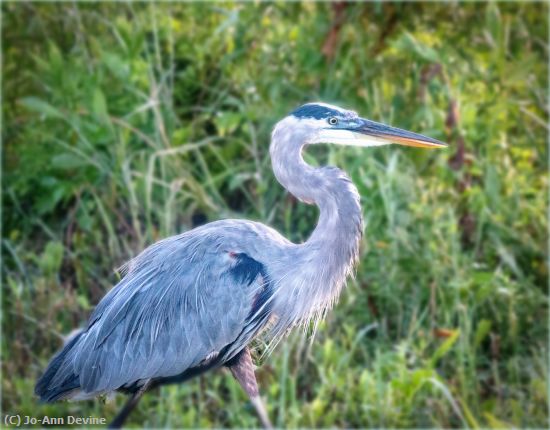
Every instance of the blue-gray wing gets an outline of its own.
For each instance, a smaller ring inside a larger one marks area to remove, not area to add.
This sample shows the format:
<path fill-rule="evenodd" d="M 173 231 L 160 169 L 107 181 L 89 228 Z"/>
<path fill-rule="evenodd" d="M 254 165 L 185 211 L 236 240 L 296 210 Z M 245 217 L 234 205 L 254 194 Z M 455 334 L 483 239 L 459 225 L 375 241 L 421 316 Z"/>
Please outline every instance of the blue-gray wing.
<path fill-rule="evenodd" d="M 238 249 L 232 249 L 224 235 L 214 234 L 184 235 L 159 242 L 146 250 L 130 263 L 128 274 L 101 301 L 92 315 L 85 331 L 64 360 L 64 366 L 72 366 L 72 371 L 79 379 L 80 389 L 87 393 L 101 393 L 132 385 L 148 379 L 173 376 L 213 359 L 227 360 L 240 351 L 265 324 L 268 317 L 269 278 L 264 265 Z"/>

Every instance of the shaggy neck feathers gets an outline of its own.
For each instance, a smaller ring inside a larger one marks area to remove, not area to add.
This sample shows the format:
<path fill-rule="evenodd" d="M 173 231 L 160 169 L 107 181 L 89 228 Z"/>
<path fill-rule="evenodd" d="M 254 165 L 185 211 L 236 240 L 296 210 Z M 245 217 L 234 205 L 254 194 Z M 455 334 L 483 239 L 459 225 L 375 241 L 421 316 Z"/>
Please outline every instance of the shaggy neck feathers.
<path fill-rule="evenodd" d="M 318 223 L 310 237 L 304 244 L 295 245 L 289 255 L 289 261 L 285 262 L 286 272 L 276 284 L 279 292 L 275 310 L 279 305 L 284 311 L 279 314 L 285 315 L 275 326 L 277 331 L 283 331 L 298 323 L 306 323 L 311 319 L 318 320 L 334 304 L 357 259 L 363 224 L 358 192 L 348 176 L 342 171 L 334 167 L 315 168 L 305 163 L 302 157 L 302 151 L 307 142 L 306 136 L 300 133 L 299 129 L 292 132 L 290 127 L 278 127 L 274 130 L 270 150 L 274 174 L 283 187 L 303 202 L 318 205 L 320 212 Z"/>

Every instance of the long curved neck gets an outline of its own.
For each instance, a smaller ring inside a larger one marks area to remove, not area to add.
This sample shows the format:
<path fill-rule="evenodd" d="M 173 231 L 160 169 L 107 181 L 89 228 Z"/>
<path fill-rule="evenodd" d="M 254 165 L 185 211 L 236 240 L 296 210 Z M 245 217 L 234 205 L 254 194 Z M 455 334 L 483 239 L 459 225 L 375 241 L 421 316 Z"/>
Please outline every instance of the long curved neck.
<path fill-rule="evenodd" d="M 277 145 L 276 141 L 271 147 L 272 168 L 276 177 L 283 187 L 300 200 L 309 204 L 316 204 L 320 210 L 319 222 L 305 245 L 310 248 L 325 244 L 331 246 L 323 250 L 334 256 L 338 251 L 350 247 L 355 248 L 362 232 L 362 214 L 359 202 L 359 195 L 355 186 L 344 172 L 334 167 L 327 167 L 315 168 L 305 163 L 302 157 L 302 150 L 304 145 L 288 148 L 281 145 Z"/>
<path fill-rule="evenodd" d="M 289 192 L 302 201 L 317 205 L 321 211 L 317 226 L 307 241 L 303 244 L 297 246 L 290 263 L 295 269 L 292 291 L 296 303 L 302 303 L 296 308 L 297 315 L 292 318 L 300 322 L 321 314 L 334 303 L 340 292 L 346 278 L 357 259 L 362 231 L 362 213 L 359 201 L 359 195 L 355 186 L 344 172 L 334 167 L 315 168 L 305 163 L 302 157 L 303 144 L 292 142 L 298 136 L 288 133 L 279 133 L 275 130 L 270 149 L 273 171 L 278 180 Z"/>

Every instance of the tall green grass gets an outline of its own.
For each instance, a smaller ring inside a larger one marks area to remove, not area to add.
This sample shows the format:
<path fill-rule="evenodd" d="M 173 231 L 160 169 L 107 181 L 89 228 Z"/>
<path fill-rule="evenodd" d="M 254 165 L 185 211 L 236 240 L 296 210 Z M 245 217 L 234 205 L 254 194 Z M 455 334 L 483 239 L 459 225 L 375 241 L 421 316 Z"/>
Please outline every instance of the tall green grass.
<path fill-rule="evenodd" d="M 390 147 L 362 151 L 354 148 L 311 148 L 305 156 L 313 164 L 332 164 L 347 169 L 359 189 L 367 225 L 358 272 L 313 340 L 303 333 L 294 333 L 269 356 L 260 357 L 264 346 L 257 344 L 258 376 L 272 421 L 279 427 L 544 427 L 548 425 L 547 159 L 548 6 L 544 3 L 410 4 L 403 3 L 334 5 L 318 3 L 115 4 L 25 4 L 3 3 L 4 88 L 3 251 L 2 405 L 4 414 L 113 417 L 125 399 L 42 405 L 33 395 L 33 383 L 68 332 L 82 324 L 106 291 L 118 280 L 117 267 L 156 240 L 222 217 L 242 217 L 269 223 L 293 241 L 305 240 L 316 222 L 317 209 L 296 202 L 277 184 L 270 170 L 268 143 L 271 126 L 302 101 L 323 100 L 358 110 L 362 115 L 450 142 L 450 149 L 436 153 Z M 168 386 L 146 396 L 130 420 L 132 426 L 167 427 L 254 427 L 260 425 L 242 390 L 230 375 L 220 370 L 180 386 Z"/>

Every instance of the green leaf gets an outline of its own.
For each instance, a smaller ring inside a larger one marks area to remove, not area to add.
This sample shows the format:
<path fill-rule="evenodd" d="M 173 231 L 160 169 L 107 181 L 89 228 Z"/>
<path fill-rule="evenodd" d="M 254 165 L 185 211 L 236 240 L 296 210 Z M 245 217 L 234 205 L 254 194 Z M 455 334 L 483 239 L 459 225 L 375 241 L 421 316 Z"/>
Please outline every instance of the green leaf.
<path fill-rule="evenodd" d="M 54 241 L 50 241 L 46 246 L 38 262 L 39 266 L 44 273 L 48 275 L 54 274 L 58 272 L 61 266 L 63 258 L 64 250 L 64 245 L 60 242 Z"/>
<path fill-rule="evenodd" d="M 53 189 L 50 194 L 44 194 L 39 197 L 36 201 L 35 205 L 35 209 L 39 215 L 43 215 L 52 212 L 54 209 L 63 198 L 66 192 L 65 187 L 59 185 L 58 187 Z"/>
<path fill-rule="evenodd" d="M 394 43 L 394 48 L 398 49 L 399 51 L 410 52 L 425 60 L 429 62 L 435 63 L 440 62 L 439 56 L 436 50 L 420 42 L 410 33 L 406 32 Z"/>
<path fill-rule="evenodd" d="M 456 342 L 460 334 L 460 330 L 457 329 L 438 347 L 432 356 L 430 360 L 432 366 L 435 367 L 438 360 L 448 353 L 448 352 Z"/>
<path fill-rule="evenodd" d="M 478 347 L 488 334 L 490 332 L 492 324 L 490 320 L 484 319 L 482 319 L 478 324 L 476 330 L 474 338 L 474 347 Z"/>
<path fill-rule="evenodd" d="M 65 153 L 53 157 L 51 163 L 52 167 L 63 170 L 69 170 L 82 167 L 88 165 L 87 161 L 81 157 L 75 154 L 71 153 Z"/>
<path fill-rule="evenodd" d="M 225 136 L 232 133 L 236 130 L 240 123 L 242 118 L 241 114 L 232 112 L 224 112 L 220 113 L 216 116 L 214 121 L 219 132 L 220 136 Z"/>
<path fill-rule="evenodd" d="M 497 418 L 489 412 L 485 412 L 483 415 L 488 423 L 490 428 L 495 428 L 506 429 L 516 427 L 514 426 L 509 424 Z"/>
<path fill-rule="evenodd" d="M 77 297 L 77 301 L 80 307 L 84 310 L 89 310 L 91 307 L 90 303 L 88 299 L 85 295 L 79 294 Z"/>
<path fill-rule="evenodd" d="M 104 120 L 108 120 L 109 116 L 107 106 L 107 102 L 104 94 L 99 88 L 95 88 L 93 93 L 92 106 L 92 111 L 95 115 Z"/>
<path fill-rule="evenodd" d="M 54 118 L 64 118 L 64 115 L 57 109 L 48 103 L 38 98 L 34 97 L 27 97 L 20 100 L 20 104 L 30 110 L 40 113 L 47 117 Z"/>
<path fill-rule="evenodd" d="M 107 67 L 117 78 L 122 79 L 126 79 L 129 73 L 129 69 L 128 65 L 125 61 L 115 54 L 105 52 L 101 55 L 104 62 Z"/>

